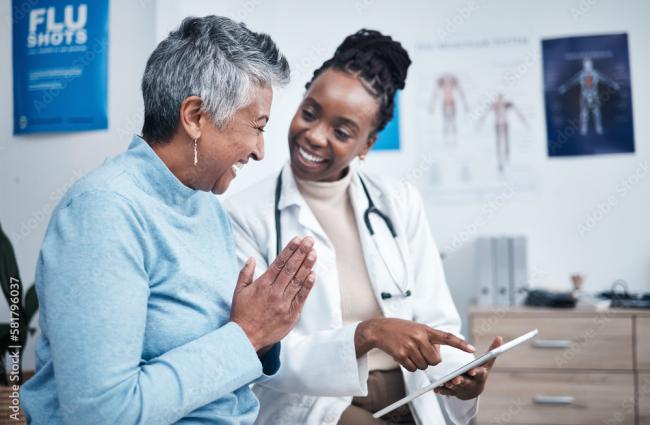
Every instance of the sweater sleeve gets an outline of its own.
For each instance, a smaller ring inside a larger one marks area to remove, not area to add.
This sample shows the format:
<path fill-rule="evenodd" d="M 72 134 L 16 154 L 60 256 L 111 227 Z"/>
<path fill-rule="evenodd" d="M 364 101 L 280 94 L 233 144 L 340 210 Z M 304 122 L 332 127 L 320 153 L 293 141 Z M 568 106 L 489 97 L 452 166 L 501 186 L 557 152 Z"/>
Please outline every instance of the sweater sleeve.
<path fill-rule="evenodd" d="M 174 423 L 194 410 L 245 386 L 262 375 L 262 366 L 254 349 L 239 326 L 230 322 L 148 361 L 141 359 L 146 324 L 149 290 L 149 282 L 145 264 L 145 241 L 155 239 L 146 233 L 137 214 L 125 199 L 114 193 L 93 192 L 77 196 L 60 207 L 53 217 L 44 241 L 37 272 L 39 277 L 38 293 L 44 316 L 44 333 L 50 348 L 61 414 L 66 424 L 167 424 Z"/>

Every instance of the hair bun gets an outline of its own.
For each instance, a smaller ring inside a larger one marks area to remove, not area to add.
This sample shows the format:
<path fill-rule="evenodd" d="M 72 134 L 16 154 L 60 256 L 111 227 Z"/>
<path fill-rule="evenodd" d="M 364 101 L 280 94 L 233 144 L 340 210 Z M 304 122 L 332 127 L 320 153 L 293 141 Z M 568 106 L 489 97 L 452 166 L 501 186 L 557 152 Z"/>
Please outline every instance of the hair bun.
<path fill-rule="evenodd" d="M 365 85 L 374 97 L 378 99 L 379 109 L 375 131 L 380 132 L 393 117 L 395 95 L 398 90 L 404 89 L 408 70 L 411 61 L 407 52 L 400 43 L 388 36 L 374 30 L 362 29 L 346 38 L 337 49 L 333 57 L 325 61 L 314 73 L 311 80 L 304 86 L 308 89 L 313 81 L 326 69 L 332 68 L 353 74 L 366 83 Z"/>
<path fill-rule="evenodd" d="M 362 68 L 366 68 L 370 74 L 381 75 L 382 71 L 387 71 L 392 84 L 396 90 L 404 88 L 408 69 L 411 63 L 410 57 L 401 44 L 390 37 L 375 30 L 363 29 L 347 37 L 337 49 L 334 56 L 336 61 L 346 63 L 355 62 Z"/>

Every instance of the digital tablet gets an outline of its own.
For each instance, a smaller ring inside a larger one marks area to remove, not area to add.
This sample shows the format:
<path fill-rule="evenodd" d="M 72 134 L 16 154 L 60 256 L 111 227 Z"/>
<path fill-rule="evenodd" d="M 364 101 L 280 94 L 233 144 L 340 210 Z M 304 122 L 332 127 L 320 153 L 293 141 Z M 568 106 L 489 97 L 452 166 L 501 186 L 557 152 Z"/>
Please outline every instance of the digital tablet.
<path fill-rule="evenodd" d="M 453 371 L 427 386 L 422 388 L 416 392 L 403 398 L 373 414 L 373 418 L 379 418 L 397 408 L 434 389 L 443 385 L 454 378 L 467 372 L 472 369 L 482 365 L 503 353 L 533 338 L 538 334 L 538 330 L 536 329 L 499 346 L 492 350 L 461 367 Z"/>

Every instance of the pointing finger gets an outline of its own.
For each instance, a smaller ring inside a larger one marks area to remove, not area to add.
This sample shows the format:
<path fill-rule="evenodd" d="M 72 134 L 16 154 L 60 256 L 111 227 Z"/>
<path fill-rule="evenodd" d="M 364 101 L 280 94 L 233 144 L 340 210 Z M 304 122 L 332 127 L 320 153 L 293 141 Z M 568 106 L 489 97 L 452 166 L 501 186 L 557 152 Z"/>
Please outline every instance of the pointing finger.
<path fill-rule="evenodd" d="M 451 346 L 459 349 L 466 352 L 471 353 L 475 353 L 475 348 L 471 344 L 449 332 L 442 331 L 431 328 L 429 330 L 430 336 L 430 340 L 432 343 Z"/>

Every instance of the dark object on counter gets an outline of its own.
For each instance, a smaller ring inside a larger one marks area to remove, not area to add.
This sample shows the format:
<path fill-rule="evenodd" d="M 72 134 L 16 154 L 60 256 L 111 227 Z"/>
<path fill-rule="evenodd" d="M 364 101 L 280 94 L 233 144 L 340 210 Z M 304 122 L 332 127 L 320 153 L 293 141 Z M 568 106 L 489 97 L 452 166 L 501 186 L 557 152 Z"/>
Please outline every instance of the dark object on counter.
<path fill-rule="evenodd" d="M 525 305 L 535 307 L 564 308 L 574 308 L 576 304 L 577 300 L 571 292 L 554 292 L 538 289 L 532 289 L 534 290 L 529 290 L 525 300 Z"/>
<path fill-rule="evenodd" d="M 627 282 L 622 279 L 617 279 L 619 280 L 614 281 L 610 290 L 608 291 L 604 291 L 598 294 L 598 297 L 611 300 L 630 300 L 637 299 L 637 296 L 628 292 Z"/>
<path fill-rule="evenodd" d="M 650 309 L 650 299 L 613 299 L 610 306 L 612 308 L 627 308 L 646 309 Z"/>
<path fill-rule="evenodd" d="M 613 283 L 610 291 L 601 292 L 598 296 L 605 299 L 610 299 L 611 303 L 610 307 L 615 308 L 625 308 L 650 309 L 650 294 L 645 294 L 642 296 L 628 292 L 627 282 L 621 279 L 619 279 Z"/>

